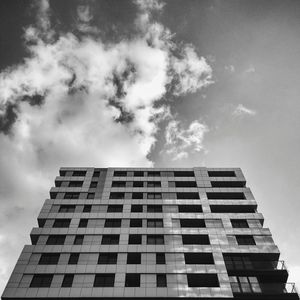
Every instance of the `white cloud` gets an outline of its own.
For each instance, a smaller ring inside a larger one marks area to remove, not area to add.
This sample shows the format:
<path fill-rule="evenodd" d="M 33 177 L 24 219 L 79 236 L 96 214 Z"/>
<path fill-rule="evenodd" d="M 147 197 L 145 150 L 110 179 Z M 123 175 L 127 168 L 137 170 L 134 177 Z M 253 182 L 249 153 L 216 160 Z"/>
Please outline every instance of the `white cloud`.
<path fill-rule="evenodd" d="M 252 65 L 250 65 L 245 71 L 245 73 L 254 73 L 256 70 L 254 66 Z"/>
<path fill-rule="evenodd" d="M 241 104 L 238 104 L 236 108 L 234 109 L 233 114 L 233 115 L 238 117 L 249 116 L 253 116 L 257 114 L 258 113 L 254 110 L 248 108 Z"/>
<path fill-rule="evenodd" d="M 235 71 L 235 67 L 232 65 L 227 65 L 226 67 L 225 65 L 225 70 L 230 73 L 234 73 Z"/>
<path fill-rule="evenodd" d="M 181 123 L 177 120 L 173 119 L 173 120 L 169 122 L 166 128 L 165 136 L 166 142 L 163 152 L 171 156 L 173 160 L 178 160 L 183 159 L 188 157 L 190 152 L 199 152 L 204 150 L 203 141 L 205 133 L 209 131 L 207 126 L 197 120 L 193 121 L 188 127 L 187 129 L 184 129 Z"/>
<path fill-rule="evenodd" d="M 12 107 L 16 120 L 6 132 L 0 132 L 0 209 L 1 213 L 0 226 L 1 242 L 7 247 L 0 247 L 0 280 L 3 287 L 23 244 L 28 242 L 29 229 L 36 224 L 34 219 L 47 195 L 60 166 L 151 166 L 152 162 L 147 157 L 155 143 L 160 121 L 170 115 L 168 105 L 158 106 L 156 102 L 164 97 L 168 87 L 177 95 L 195 92 L 208 84 L 211 79 L 211 69 L 203 58 L 199 58 L 191 45 L 184 46 L 181 55 L 174 57 L 177 47 L 172 40 L 172 33 L 161 24 L 153 22 L 151 18 L 151 9 L 161 10 L 162 6 L 157 1 L 141 2 L 140 11 L 134 23 L 138 25 L 136 36 L 118 42 L 107 44 L 98 37 L 88 35 L 79 39 L 71 33 L 63 34 L 53 41 L 53 30 L 50 26 L 50 13 L 49 2 L 43 0 L 39 8 L 42 13 L 37 27 L 31 25 L 26 31 L 27 46 L 30 56 L 21 64 L 6 70 L 0 74 L 0 118 L 8 119 L 8 107 Z M 203 136 L 207 129 L 205 125 L 195 121 L 186 129 L 181 128 L 180 124 L 173 120 L 167 128 L 168 153 L 183 158 L 190 150 L 201 151 Z M 80 22 L 89 24 L 92 16 L 86 8 L 80 8 L 78 15 Z M 176 146 L 178 150 L 172 150 Z"/>

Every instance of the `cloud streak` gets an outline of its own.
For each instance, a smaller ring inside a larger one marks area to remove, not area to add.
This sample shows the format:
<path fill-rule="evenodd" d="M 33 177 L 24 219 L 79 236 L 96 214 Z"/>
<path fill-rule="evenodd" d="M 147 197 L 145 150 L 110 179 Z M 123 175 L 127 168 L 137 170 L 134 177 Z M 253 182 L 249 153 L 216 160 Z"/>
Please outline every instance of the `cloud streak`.
<path fill-rule="evenodd" d="M 236 108 L 234 109 L 233 114 L 234 116 L 239 117 L 250 116 L 254 116 L 258 113 L 256 111 L 248 108 L 242 104 L 238 104 Z"/>

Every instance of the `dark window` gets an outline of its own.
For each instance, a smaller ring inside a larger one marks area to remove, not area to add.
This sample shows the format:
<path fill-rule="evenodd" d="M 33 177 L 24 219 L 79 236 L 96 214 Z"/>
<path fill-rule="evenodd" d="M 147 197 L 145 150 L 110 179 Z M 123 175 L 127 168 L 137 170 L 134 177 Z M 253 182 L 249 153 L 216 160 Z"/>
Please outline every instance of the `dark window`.
<path fill-rule="evenodd" d="M 96 274 L 94 281 L 94 287 L 114 287 L 115 275 L 116 274 L 105 273 L 107 274 Z"/>
<path fill-rule="evenodd" d="M 157 245 L 161 244 L 160 245 L 164 244 L 164 236 L 162 235 L 147 235 L 147 244 L 153 245 Z"/>
<path fill-rule="evenodd" d="M 199 197 L 199 193 L 189 192 L 184 193 L 184 192 L 182 193 L 176 193 L 177 197 L 177 199 L 200 199 Z"/>
<path fill-rule="evenodd" d="M 94 177 L 100 177 L 100 171 L 94 171 L 93 176 Z"/>
<path fill-rule="evenodd" d="M 150 213 L 155 213 L 162 212 L 162 205 L 147 205 L 147 212 Z"/>
<path fill-rule="evenodd" d="M 157 228 L 159 227 L 163 227 L 163 220 L 161 219 L 147 219 L 147 227 L 153 227 Z"/>
<path fill-rule="evenodd" d="M 157 287 L 167 287 L 167 281 L 166 274 L 157 274 L 156 277 Z"/>
<path fill-rule="evenodd" d="M 94 199 L 95 197 L 95 193 L 88 193 L 87 195 L 87 199 Z"/>
<path fill-rule="evenodd" d="M 180 223 L 181 227 L 192 227 L 197 228 L 206 227 L 205 224 L 204 220 L 202 219 L 180 219 Z"/>
<path fill-rule="evenodd" d="M 109 228 L 117 227 L 121 227 L 121 219 L 106 219 L 105 222 L 105 226 L 103 227 L 111 227 Z"/>
<path fill-rule="evenodd" d="M 166 253 L 156 253 L 156 264 L 164 264 L 166 263 L 165 254 Z"/>
<path fill-rule="evenodd" d="M 142 244 L 142 235 L 138 234 L 130 234 L 128 240 L 128 244 Z"/>
<path fill-rule="evenodd" d="M 236 176 L 234 171 L 208 171 L 209 178 L 210 177 L 234 177 Z"/>
<path fill-rule="evenodd" d="M 70 223 L 71 220 L 69 219 L 57 219 L 54 221 L 53 228 L 65 228 L 69 227 Z"/>
<path fill-rule="evenodd" d="M 55 187 L 61 187 L 61 186 L 64 181 L 55 181 Z"/>
<path fill-rule="evenodd" d="M 119 244 L 119 235 L 104 235 L 102 236 L 102 240 L 101 244 L 105 245 L 114 244 L 114 245 Z"/>
<path fill-rule="evenodd" d="M 133 183 L 133 187 L 143 187 L 143 182 L 141 181 L 134 181 Z"/>
<path fill-rule="evenodd" d="M 193 213 L 198 212 L 202 212 L 202 206 L 200 205 L 178 205 L 178 211 L 181 213 L 188 213 L 192 212 Z"/>
<path fill-rule="evenodd" d="M 86 171 L 74 171 L 72 175 L 73 176 L 77 176 L 82 177 L 86 176 Z"/>
<path fill-rule="evenodd" d="M 124 199 L 125 193 L 119 192 L 114 192 L 110 193 L 110 199 Z"/>
<path fill-rule="evenodd" d="M 124 181 L 113 181 L 112 183 L 112 187 L 114 187 L 121 188 L 126 186 L 126 182 Z"/>
<path fill-rule="evenodd" d="M 74 245 L 82 245 L 83 244 L 84 236 L 85 235 L 76 235 L 74 241 Z"/>
<path fill-rule="evenodd" d="M 211 200 L 226 199 L 246 199 L 244 193 L 236 192 L 207 192 L 207 198 Z"/>
<path fill-rule="evenodd" d="M 194 181 L 176 181 L 175 184 L 175 186 L 179 188 L 180 187 L 197 187 L 196 182 Z"/>
<path fill-rule="evenodd" d="M 184 254 L 185 260 L 185 264 L 214 264 L 214 262 L 213 255 L 210 253 L 186 253 Z"/>
<path fill-rule="evenodd" d="M 231 276 L 229 277 L 231 285 L 231 286 L 233 293 L 247 293 L 245 294 L 254 293 L 261 293 L 265 291 L 263 290 L 262 290 L 257 277 L 253 276 L 249 277 L 245 276 Z M 282 286 L 281 288 L 281 293 L 282 291 Z M 264 285 L 261 286 L 264 287 Z"/>
<path fill-rule="evenodd" d="M 64 235 L 50 235 L 47 240 L 46 245 L 63 245 L 65 241 L 66 236 Z"/>
<path fill-rule="evenodd" d="M 232 188 L 241 187 L 245 187 L 246 183 L 245 181 L 211 181 L 212 188 L 213 187 L 227 187 Z"/>
<path fill-rule="evenodd" d="M 143 199 L 143 193 L 139 192 L 140 193 L 132 193 L 132 199 Z"/>
<path fill-rule="evenodd" d="M 68 186 L 71 187 L 82 187 L 83 182 L 81 181 L 70 181 Z"/>
<path fill-rule="evenodd" d="M 147 187 L 151 188 L 160 187 L 161 187 L 161 182 L 157 181 L 151 181 L 147 182 Z"/>
<path fill-rule="evenodd" d="M 148 177 L 160 177 L 160 172 L 158 171 L 148 171 L 147 174 Z"/>
<path fill-rule="evenodd" d="M 202 245 L 209 245 L 210 243 L 208 235 L 182 235 L 182 240 L 183 244 L 188 245 L 197 245 L 195 244 Z"/>
<path fill-rule="evenodd" d="M 65 192 L 64 199 L 78 199 L 79 197 L 79 193 L 75 192 L 67 192 L 66 194 Z"/>
<path fill-rule="evenodd" d="M 117 177 L 126 177 L 127 175 L 127 171 L 114 171 L 114 176 Z"/>
<path fill-rule="evenodd" d="M 244 235 L 236 235 L 236 238 L 238 245 L 256 245 L 255 241 L 253 237 L 254 236 Z"/>
<path fill-rule="evenodd" d="M 107 212 L 122 212 L 123 210 L 123 205 L 108 205 L 107 210 Z"/>
<path fill-rule="evenodd" d="M 117 264 L 118 253 L 99 253 L 98 262 L 98 264 Z"/>
<path fill-rule="evenodd" d="M 143 212 L 143 206 L 141 205 L 131 205 L 131 212 Z"/>
<path fill-rule="evenodd" d="M 132 273 L 127 273 L 125 279 L 125 287 L 140 287 L 140 274 L 135 274 L 137 273 L 131 274 Z"/>
<path fill-rule="evenodd" d="M 38 264 L 43 265 L 56 265 L 58 263 L 60 255 L 59 253 L 43 253 L 41 256 Z"/>
<path fill-rule="evenodd" d="M 72 287 L 74 276 L 74 274 L 65 274 L 63 279 L 62 286 L 63 287 Z"/>
<path fill-rule="evenodd" d="M 231 219 L 231 223 L 233 228 L 249 228 L 249 226 L 247 220 L 241 219 Z"/>
<path fill-rule="evenodd" d="M 92 181 L 90 185 L 90 188 L 96 188 L 98 183 L 97 181 Z"/>
<path fill-rule="evenodd" d="M 174 171 L 174 176 L 177 177 L 194 177 L 194 172 L 192 171 Z"/>
<path fill-rule="evenodd" d="M 128 253 L 127 256 L 127 264 L 141 264 L 141 253 Z"/>
<path fill-rule="evenodd" d="M 79 253 L 71 253 L 69 257 L 68 264 L 77 264 L 79 259 Z"/>
<path fill-rule="evenodd" d="M 187 279 L 189 288 L 190 287 L 219 287 L 219 283 L 217 274 L 210 274 L 204 273 L 206 274 L 187 274 Z"/>
<path fill-rule="evenodd" d="M 130 219 L 130 227 L 142 227 L 142 219 Z"/>
<path fill-rule="evenodd" d="M 86 228 L 88 224 L 88 219 L 80 219 L 79 226 L 78 227 L 82 228 Z"/>
<path fill-rule="evenodd" d="M 84 205 L 83 212 L 91 212 L 92 205 Z"/>
<path fill-rule="evenodd" d="M 31 287 L 50 287 L 53 278 L 53 274 L 35 274 L 32 279 L 30 286 Z"/>
<path fill-rule="evenodd" d="M 59 212 L 67 213 L 71 213 L 75 211 L 75 205 L 61 205 L 59 209 Z"/>
<path fill-rule="evenodd" d="M 147 199 L 162 199 L 162 194 L 160 193 L 147 193 Z"/>
<path fill-rule="evenodd" d="M 224 254 L 223 256 L 227 270 L 254 270 L 257 266 L 259 270 L 264 268 L 266 269 L 273 270 L 277 265 L 277 261 L 274 266 L 274 261 L 262 260 L 252 261 L 252 260 L 249 256 L 241 255 Z"/>
<path fill-rule="evenodd" d="M 144 172 L 142 171 L 134 171 L 134 177 L 143 177 L 144 176 Z"/>
<path fill-rule="evenodd" d="M 216 213 L 255 213 L 256 211 L 256 206 L 250 205 L 210 205 L 211 212 Z"/>

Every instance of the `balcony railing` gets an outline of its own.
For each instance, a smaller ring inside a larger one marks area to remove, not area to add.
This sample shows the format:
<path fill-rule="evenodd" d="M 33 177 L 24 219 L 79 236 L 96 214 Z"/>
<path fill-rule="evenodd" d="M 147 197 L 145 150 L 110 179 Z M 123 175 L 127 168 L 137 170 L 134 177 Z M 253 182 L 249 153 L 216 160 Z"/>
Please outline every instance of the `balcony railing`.
<path fill-rule="evenodd" d="M 285 264 L 284 261 L 249 261 L 245 262 L 245 261 L 238 262 L 234 262 L 230 261 L 232 262 L 226 262 L 227 271 L 228 270 L 232 271 L 233 270 L 264 270 L 268 271 L 273 270 L 286 270 Z"/>

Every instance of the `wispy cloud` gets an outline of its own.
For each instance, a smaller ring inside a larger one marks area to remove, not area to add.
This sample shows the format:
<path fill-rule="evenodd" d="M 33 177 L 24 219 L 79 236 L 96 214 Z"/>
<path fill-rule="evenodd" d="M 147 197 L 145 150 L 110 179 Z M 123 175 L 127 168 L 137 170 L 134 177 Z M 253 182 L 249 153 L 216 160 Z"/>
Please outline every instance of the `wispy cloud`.
<path fill-rule="evenodd" d="M 248 108 L 242 104 L 238 104 L 236 108 L 234 109 L 233 114 L 233 115 L 238 117 L 247 116 L 254 116 L 258 113 L 256 111 L 249 108 Z"/>

